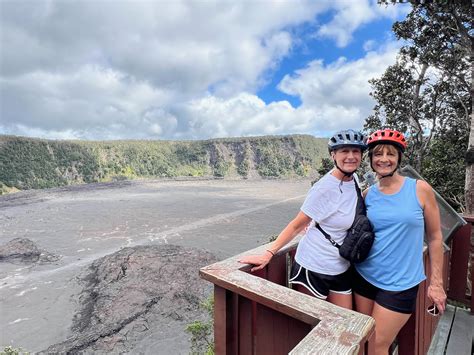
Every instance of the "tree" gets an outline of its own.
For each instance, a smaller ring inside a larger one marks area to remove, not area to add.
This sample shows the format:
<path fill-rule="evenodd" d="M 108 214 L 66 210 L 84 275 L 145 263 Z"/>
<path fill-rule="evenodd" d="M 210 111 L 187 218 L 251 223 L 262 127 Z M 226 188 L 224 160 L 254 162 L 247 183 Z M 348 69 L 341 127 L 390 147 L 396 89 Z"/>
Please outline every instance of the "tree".
<path fill-rule="evenodd" d="M 376 102 L 373 114 L 367 118 L 364 128 L 370 130 L 388 127 L 404 132 L 409 138 L 410 143 L 406 154 L 409 162 L 438 190 L 445 190 L 443 195 L 455 208 L 460 208 L 463 197 L 463 188 L 464 182 L 460 173 L 464 166 L 464 153 L 467 149 L 471 120 L 471 66 L 472 60 L 471 53 L 472 43 L 471 2 L 465 1 L 443 1 L 424 3 L 412 2 L 412 10 L 403 21 L 397 22 L 393 25 L 393 30 L 398 40 L 404 41 L 395 64 L 387 68 L 381 78 L 370 80 L 373 90 L 371 94 Z M 450 177 L 446 180 L 447 173 L 451 173 Z M 451 183 L 445 188 L 447 180 Z"/>
<path fill-rule="evenodd" d="M 472 113 L 471 115 L 471 124 L 469 140 L 469 147 L 467 151 L 466 158 L 467 165 L 466 169 L 465 192 L 465 198 L 466 214 L 472 216 L 474 215 L 474 120 L 472 120 Z"/>
<path fill-rule="evenodd" d="M 318 173 L 321 177 L 331 170 L 334 166 L 334 163 L 332 159 L 328 158 L 322 158 L 321 162 L 321 166 L 317 169 Z"/>

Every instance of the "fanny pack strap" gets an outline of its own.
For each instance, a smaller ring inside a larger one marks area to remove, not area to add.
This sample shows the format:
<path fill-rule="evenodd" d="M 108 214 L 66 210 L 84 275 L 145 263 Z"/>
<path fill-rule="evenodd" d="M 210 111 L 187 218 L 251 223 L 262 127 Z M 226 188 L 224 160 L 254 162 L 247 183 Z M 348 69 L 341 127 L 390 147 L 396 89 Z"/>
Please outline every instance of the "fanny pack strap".
<path fill-rule="evenodd" d="M 356 212 L 355 216 L 359 215 L 360 214 L 364 214 L 365 216 L 365 205 L 360 188 L 359 187 L 357 181 L 354 181 L 354 183 L 358 199 L 356 208 Z M 323 235 L 334 247 L 339 248 L 342 246 L 335 241 L 334 241 L 328 233 L 322 229 L 322 227 L 315 220 L 315 226 Z"/>
<path fill-rule="evenodd" d="M 358 185 L 357 181 L 354 181 L 356 191 L 358 200 L 357 202 L 356 211 L 356 216 L 361 214 L 366 215 L 366 211 L 365 204 L 361 191 Z"/>
<path fill-rule="evenodd" d="M 322 228 L 315 220 L 315 226 L 324 236 L 334 247 L 339 248 L 340 248 L 340 245 L 335 241 L 334 241 L 328 233 L 322 229 Z"/>

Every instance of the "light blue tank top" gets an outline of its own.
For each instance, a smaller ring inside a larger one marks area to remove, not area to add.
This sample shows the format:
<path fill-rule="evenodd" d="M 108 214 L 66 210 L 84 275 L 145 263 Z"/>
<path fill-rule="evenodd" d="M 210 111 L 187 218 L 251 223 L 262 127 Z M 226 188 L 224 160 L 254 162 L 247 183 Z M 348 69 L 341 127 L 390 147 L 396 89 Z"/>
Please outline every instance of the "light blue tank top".
<path fill-rule="evenodd" d="M 418 284 L 426 278 L 424 273 L 423 260 L 424 220 L 423 211 L 416 194 L 416 180 L 406 177 L 400 190 L 393 194 L 385 194 L 379 191 L 378 187 L 374 185 L 370 188 L 366 196 L 367 215 L 374 227 L 375 241 L 367 259 L 363 262 L 356 265 L 357 271 L 368 281 L 379 288 L 390 291 L 400 291 L 408 289 Z"/>

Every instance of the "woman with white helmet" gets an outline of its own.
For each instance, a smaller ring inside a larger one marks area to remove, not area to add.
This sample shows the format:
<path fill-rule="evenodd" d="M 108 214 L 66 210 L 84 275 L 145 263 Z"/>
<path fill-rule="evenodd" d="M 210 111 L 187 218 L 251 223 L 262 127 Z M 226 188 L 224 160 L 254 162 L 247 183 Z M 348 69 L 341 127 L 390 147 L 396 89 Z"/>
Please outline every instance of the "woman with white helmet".
<path fill-rule="evenodd" d="M 375 338 L 376 355 L 388 354 L 389 347 L 402 327 L 408 320 L 415 308 L 419 284 L 426 278 L 423 266 L 423 241 L 425 235 L 428 246 L 431 267 L 429 285 L 427 295 L 433 305 L 431 312 L 437 311 L 444 313 L 446 296 L 443 287 L 442 271 L 443 265 L 442 238 L 439 211 L 433 190 L 429 184 L 424 181 L 401 176 L 398 171 L 403 153 L 408 145 L 402 133 L 389 129 L 373 132 L 368 139 L 370 165 L 377 176 L 379 182 L 364 192 L 367 215 L 374 229 L 375 240 L 366 260 L 355 265 L 353 282 L 356 310 L 373 317 L 376 321 Z"/>
<path fill-rule="evenodd" d="M 282 231 L 263 255 L 255 255 L 242 258 L 240 262 L 254 265 L 252 271 L 261 269 L 269 263 L 274 254 L 306 228 L 306 232 L 299 244 L 296 253 L 291 275 L 290 282 L 297 290 L 346 308 L 352 309 L 352 292 L 349 268 L 351 264 L 339 255 L 338 249 L 333 246 L 316 227 L 316 223 L 340 245 L 343 241 L 354 220 L 358 198 L 353 175 L 360 165 L 363 151 L 367 148 L 364 135 L 360 132 L 352 130 L 344 130 L 333 135 L 328 142 L 328 149 L 335 167 L 312 186 L 298 214 Z"/>

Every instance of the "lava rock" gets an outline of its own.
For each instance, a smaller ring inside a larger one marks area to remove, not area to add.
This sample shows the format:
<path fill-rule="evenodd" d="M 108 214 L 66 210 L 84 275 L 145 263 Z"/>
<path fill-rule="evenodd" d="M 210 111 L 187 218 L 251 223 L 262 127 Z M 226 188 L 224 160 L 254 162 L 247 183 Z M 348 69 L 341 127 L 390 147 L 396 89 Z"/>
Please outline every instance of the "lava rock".
<path fill-rule="evenodd" d="M 34 242 L 29 239 L 25 238 L 15 238 L 0 247 L 0 262 L 21 263 L 29 264 L 39 262 L 53 262 L 59 260 L 59 256 L 48 252 L 44 250 L 39 248 Z"/>
<path fill-rule="evenodd" d="M 41 353 L 82 353 L 110 352 L 120 353 L 137 351 L 137 344 L 150 350 L 151 344 L 144 345 L 147 339 L 156 338 L 166 322 L 178 322 L 182 327 L 182 334 L 186 324 L 202 317 L 203 311 L 199 304 L 211 294 L 212 285 L 200 279 L 198 273 L 199 268 L 215 262 L 216 258 L 211 253 L 201 250 L 172 245 L 157 245 L 125 248 L 117 252 L 94 261 L 80 278 L 85 287 L 79 296 L 80 308 L 73 320 L 72 335 L 66 341 L 51 346 Z"/>

